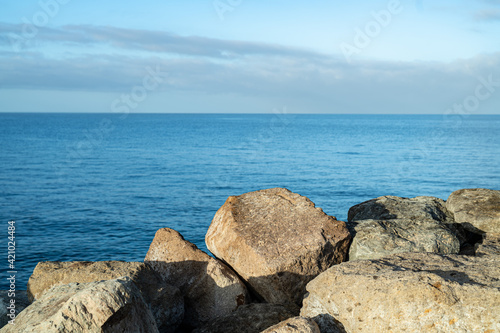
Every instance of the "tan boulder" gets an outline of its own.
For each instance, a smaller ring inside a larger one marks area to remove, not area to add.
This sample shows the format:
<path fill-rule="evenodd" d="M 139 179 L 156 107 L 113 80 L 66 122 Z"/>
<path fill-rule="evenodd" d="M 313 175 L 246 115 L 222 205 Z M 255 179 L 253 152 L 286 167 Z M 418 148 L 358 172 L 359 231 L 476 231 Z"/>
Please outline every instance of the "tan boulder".
<path fill-rule="evenodd" d="M 262 333 L 320 333 L 318 325 L 311 319 L 303 317 L 293 317 L 271 327 L 261 332 Z"/>
<path fill-rule="evenodd" d="M 338 332 L 365 332 L 369 333 L 388 332 L 451 332 L 455 333 L 476 332 L 498 332 L 500 328 L 499 314 L 500 306 L 500 256 L 487 256 L 481 257 L 454 255 L 442 255 L 427 253 L 405 253 L 376 260 L 362 260 L 344 263 L 331 268 L 310 282 L 307 287 L 309 293 L 305 299 L 300 315 L 315 319 L 323 333 Z"/>
<path fill-rule="evenodd" d="M 83 333 L 93 332 L 112 333 L 156 333 L 158 330 L 154 319 L 140 292 L 130 278 L 126 277 L 112 280 L 79 284 L 75 283 L 55 286 L 46 292 L 17 316 L 13 325 L 9 324 L 0 330 L 3 333 L 26 333 L 30 332 L 58 333 L 62 332 Z"/>
<path fill-rule="evenodd" d="M 449 197 L 446 203 L 447 209 L 454 214 L 455 221 L 464 225 L 464 227 L 473 232 L 484 233 L 500 233 L 500 191 L 479 188 L 473 189 L 463 189 L 453 192 Z"/>
<path fill-rule="evenodd" d="M 185 240 L 177 231 L 167 228 L 158 230 L 151 244 L 145 260 L 166 282 L 179 288 L 185 298 L 185 318 L 184 323 L 194 327 L 218 317 L 229 314 L 240 306 L 247 303 L 249 299 L 246 287 L 236 274 L 223 263 L 200 250 L 193 244 Z"/>
<path fill-rule="evenodd" d="M 129 276 L 139 289 L 150 308 L 157 322 L 160 332 L 173 332 L 182 322 L 184 315 L 184 300 L 179 289 L 165 283 L 159 275 L 145 263 L 139 262 L 107 261 L 92 262 L 84 261 L 74 262 L 42 262 L 38 263 L 28 281 L 28 296 L 31 301 L 39 298 L 48 290 L 54 286 L 72 283 L 83 283 L 115 279 L 124 276 Z"/>
<path fill-rule="evenodd" d="M 230 332 L 247 333 L 259 333 L 264 330 L 287 319 L 292 317 L 292 315 L 284 306 L 276 304 L 260 303 L 254 303 L 241 306 L 237 310 L 230 314 L 213 320 L 201 327 L 193 331 L 193 333 L 226 333 Z"/>
<path fill-rule="evenodd" d="M 225 203 L 217 212 L 206 235 L 206 243 L 209 250 L 217 257 L 229 264 L 252 288 L 255 293 L 269 303 L 285 304 L 292 312 L 298 312 L 305 290 L 306 283 L 326 269 L 345 260 L 351 236 L 344 223 L 326 214 L 307 198 L 283 188 L 273 188 L 229 197 Z"/>

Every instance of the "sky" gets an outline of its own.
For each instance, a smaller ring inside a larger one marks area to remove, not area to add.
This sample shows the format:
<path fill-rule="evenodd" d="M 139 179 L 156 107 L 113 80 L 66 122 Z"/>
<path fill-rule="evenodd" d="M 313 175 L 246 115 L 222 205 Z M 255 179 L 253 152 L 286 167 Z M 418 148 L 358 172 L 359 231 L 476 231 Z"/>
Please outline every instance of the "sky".
<path fill-rule="evenodd" d="M 122 1 L 32 0 L 15 1 L 0 0 L 0 112 L 227 113 L 271 113 L 278 109 L 291 113 L 464 114 L 500 114 L 500 0 L 453 0 L 323 1 L 167 0 Z"/>

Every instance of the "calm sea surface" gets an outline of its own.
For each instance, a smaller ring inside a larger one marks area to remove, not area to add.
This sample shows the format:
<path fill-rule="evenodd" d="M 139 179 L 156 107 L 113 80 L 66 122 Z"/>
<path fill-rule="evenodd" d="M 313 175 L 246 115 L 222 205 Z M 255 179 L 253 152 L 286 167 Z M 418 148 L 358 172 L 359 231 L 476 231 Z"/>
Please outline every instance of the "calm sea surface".
<path fill-rule="evenodd" d="M 4 260 L 0 265 L 3 273 L 1 289 L 6 289 L 8 220 L 16 220 L 16 264 L 18 289 L 25 289 L 27 281 L 37 262 L 51 260 L 113 260 L 142 261 L 157 230 L 163 227 L 174 228 L 205 251 L 204 235 L 216 211 L 229 196 L 272 187 L 284 187 L 308 197 L 328 214 L 345 220 L 349 207 L 362 201 L 384 195 L 406 196 L 429 195 L 445 199 L 452 191 L 462 188 L 481 187 L 500 189 L 500 116 L 471 116 L 453 119 L 426 115 L 228 115 L 132 114 L 125 117 L 114 114 L 0 114 L 0 233 L 4 235 L 0 244 Z"/>

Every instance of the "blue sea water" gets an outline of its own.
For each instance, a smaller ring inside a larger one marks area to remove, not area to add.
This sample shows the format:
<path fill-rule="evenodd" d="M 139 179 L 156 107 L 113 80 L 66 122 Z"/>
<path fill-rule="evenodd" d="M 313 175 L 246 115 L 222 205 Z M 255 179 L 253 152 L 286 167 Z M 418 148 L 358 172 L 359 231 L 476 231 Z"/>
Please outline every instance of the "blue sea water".
<path fill-rule="evenodd" d="M 0 113 L 0 232 L 3 236 L 0 244 L 5 254 L 0 266 L 3 273 L 1 289 L 7 289 L 7 242 L 8 220 L 15 220 L 17 288 L 23 290 L 36 262 L 50 260 L 113 260 L 142 261 L 157 230 L 163 227 L 174 228 L 205 251 L 204 235 L 216 211 L 229 196 L 271 187 L 284 187 L 308 197 L 327 213 L 345 220 L 350 206 L 383 195 L 407 196 L 430 195 L 446 199 L 452 191 L 463 188 L 480 187 L 500 189 L 500 116 L 473 115 L 452 119 L 437 115 L 392 115 L 194 114 L 24 114 Z"/>

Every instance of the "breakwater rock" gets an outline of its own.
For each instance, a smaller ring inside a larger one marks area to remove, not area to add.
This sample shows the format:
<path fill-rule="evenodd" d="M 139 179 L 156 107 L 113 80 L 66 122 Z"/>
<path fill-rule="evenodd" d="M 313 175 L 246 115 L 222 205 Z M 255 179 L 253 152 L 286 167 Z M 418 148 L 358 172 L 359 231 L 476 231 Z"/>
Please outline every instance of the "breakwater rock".
<path fill-rule="evenodd" d="M 31 303 L 18 314 L 13 324 L 6 324 L 0 332 L 249 332 L 399 332 L 500 332 L 500 191 L 484 189 L 466 189 L 453 192 L 447 201 L 431 197 L 404 198 L 391 196 L 380 197 L 350 207 L 347 223 L 326 214 L 305 197 L 281 188 L 273 188 L 230 197 L 217 212 L 207 232 L 206 243 L 214 258 L 186 240 L 176 231 L 165 227 L 157 231 L 143 262 L 43 262 L 38 264 L 29 280 L 27 295 Z"/>

